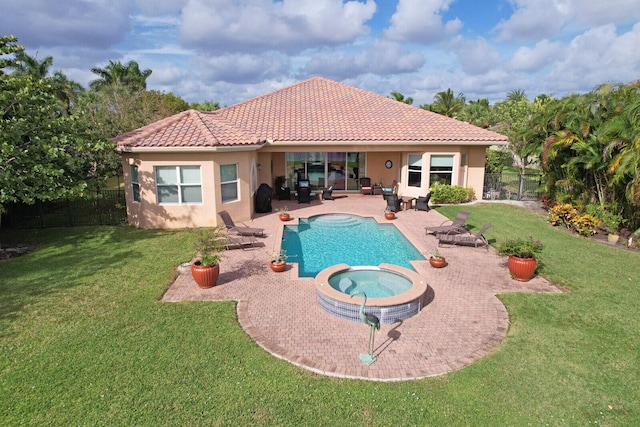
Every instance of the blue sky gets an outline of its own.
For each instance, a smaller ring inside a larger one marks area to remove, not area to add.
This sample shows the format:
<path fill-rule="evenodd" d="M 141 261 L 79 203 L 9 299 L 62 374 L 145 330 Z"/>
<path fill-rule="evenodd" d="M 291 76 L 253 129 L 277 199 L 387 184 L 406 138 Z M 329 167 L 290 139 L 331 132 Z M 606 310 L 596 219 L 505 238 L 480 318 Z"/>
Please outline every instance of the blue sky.
<path fill-rule="evenodd" d="M 109 60 L 136 60 L 142 69 L 153 69 L 147 88 L 175 93 L 189 102 L 211 100 L 230 105 L 318 75 L 384 95 L 396 90 L 415 99 L 414 106 L 432 102 L 436 93 L 450 88 L 468 99 L 488 98 L 492 102 L 503 100 L 509 91 L 522 88 L 530 98 L 542 93 L 560 97 L 569 93 L 590 91 L 599 83 L 635 81 L 640 78 L 640 0 L 288 0 L 58 0 L 0 0 L 0 27 L 3 34 L 15 34 L 31 56 L 55 58 L 53 67 L 85 86 L 96 77 L 89 69 L 106 65 Z"/>

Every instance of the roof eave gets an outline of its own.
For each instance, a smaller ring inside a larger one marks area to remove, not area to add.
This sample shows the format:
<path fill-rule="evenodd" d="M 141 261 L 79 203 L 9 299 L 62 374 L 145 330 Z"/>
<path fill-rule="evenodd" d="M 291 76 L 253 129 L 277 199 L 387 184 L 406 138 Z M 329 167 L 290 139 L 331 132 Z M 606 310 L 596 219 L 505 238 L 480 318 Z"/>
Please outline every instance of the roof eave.
<path fill-rule="evenodd" d="M 265 144 L 261 143 L 260 144 L 242 145 L 236 145 L 214 146 L 204 147 L 200 146 L 196 147 L 134 147 L 122 146 L 116 147 L 115 151 L 119 153 L 198 153 L 221 152 L 230 152 L 255 151 L 261 148 Z"/>

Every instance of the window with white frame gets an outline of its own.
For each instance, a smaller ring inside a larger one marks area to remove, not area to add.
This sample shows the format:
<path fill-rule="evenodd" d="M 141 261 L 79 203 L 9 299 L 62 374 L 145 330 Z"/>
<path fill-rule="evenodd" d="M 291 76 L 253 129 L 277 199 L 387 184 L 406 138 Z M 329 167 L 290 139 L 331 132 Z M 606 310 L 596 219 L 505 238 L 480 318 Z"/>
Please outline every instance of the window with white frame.
<path fill-rule="evenodd" d="M 228 164 L 226 165 L 220 165 L 220 176 L 221 190 L 222 202 L 228 202 L 238 200 L 238 193 L 239 195 L 238 186 L 238 164 Z"/>
<path fill-rule="evenodd" d="M 451 185 L 452 183 L 454 159 L 454 155 L 432 155 L 430 162 L 430 185 L 439 184 L 446 184 Z"/>
<path fill-rule="evenodd" d="M 155 166 L 156 184 L 156 191 L 158 203 L 175 204 L 189 204 L 202 203 L 202 190 L 200 166 Z"/>
<path fill-rule="evenodd" d="M 130 165 L 130 169 L 132 185 L 132 193 L 133 201 L 138 202 L 140 202 L 141 198 L 140 197 L 140 189 L 138 171 L 138 166 L 136 165 Z"/>
<path fill-rule="evenodd" d="M 409 187 L 420 187 L 422 178 L 422 154 L 408 154 L 408 178 L 407 182 Z"/>

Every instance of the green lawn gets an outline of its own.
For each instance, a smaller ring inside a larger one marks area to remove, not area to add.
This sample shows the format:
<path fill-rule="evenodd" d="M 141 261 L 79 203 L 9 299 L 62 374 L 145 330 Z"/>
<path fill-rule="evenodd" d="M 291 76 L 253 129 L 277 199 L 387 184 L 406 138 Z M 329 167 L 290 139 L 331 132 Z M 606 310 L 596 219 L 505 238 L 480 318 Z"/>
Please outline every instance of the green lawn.
<path fill-rule="evenodd" d="M 485 234 L 493 242 L 516 236 L 532 236 L 545 244 L 539 271 L 555 283 L 572 290 L 561 295 L 509 294 L 499 296 L 510 312 L 511 324 L 507 338 L 491 355 L 461 370 L 435 378 L 397 383 L 382 383 L 328 378 L 297 368 L 262 351 L 237 324 L 234 303 L 191 302 L 166 304 L 159 301 L 180 262 L 190 260 L 193 235 L 185 231 L 143 231 L 124 226 L 24 231 L 1 238 L 37 243 L 37 251 L 20 258 L 0 262 L 0 425 L 323 425 L 640 425 L 640 318 L 637 307 L 640 300 L 640 255 L 583 239 L 548 225 L 541 216 L 507 205 L 473 205 L 468 222 L 477 229 L 489 221 L 494 225 Z M 438 209 L 452 218 L 460 207 L 446 207 Z"/>

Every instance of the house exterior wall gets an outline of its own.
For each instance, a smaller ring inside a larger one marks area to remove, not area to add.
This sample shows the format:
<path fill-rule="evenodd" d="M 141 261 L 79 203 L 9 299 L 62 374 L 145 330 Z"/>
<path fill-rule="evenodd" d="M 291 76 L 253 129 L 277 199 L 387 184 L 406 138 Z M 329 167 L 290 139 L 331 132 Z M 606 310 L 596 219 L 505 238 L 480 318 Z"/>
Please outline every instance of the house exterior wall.
<path fill-rule="evenodd" d="M 250 151 L 206 152 L 122 153 L 128 222 L 136 227 L 148 229 L 216 226 L 222 223 L 217 213 L 224 209 L 238 222 L 251 220 L 254 210 L 254 195 L 260 183 L 267 183 L 273 190 L 276 176 L 283 175 L 285 170 L 285 153 L 272 147 L 268 150 Z M 482 194 L 484 179 L 485 146 L 402 146 L 393 151 L 389 151 L 389 146 L 377 147 L 351 145 L 344 147 L 328 145 L 313 147 L 312 151 L 356 151 L 367 152 L 366 175 L 375 183 L 391 186 L 394 181 L 398 182 L 400 195 L 413 197 L 424 196 L 429 190 L 429 167 L 432 154 L 451 154 L 454 158 L 452 184 L 473 188 L 477 196 Z M 198 165 L 201 171 L 202 204 L 158 204 L 157 199 L 154 166 L 183 166 Z M 220 165 L 238 163 L 238 200 L 222 203 L 220 187 Z M 421 187 L 407 187 L 407 164 L 408 154 L 420 154 L 423 159 Z M 141 202 L 133 202 L 130 164 L 138 165 Z M 389 159 L 394 164 L 389 169 L 384 165 Z M 287 148 L 279 146 L 280 150 L 291 151 Z M 305 151 L 300 148 L 292 151 Z M 286 183 L 291 187 L 295 183 Z"/>
<path fill-rule="evenodd" d="M 257 159 L 254 151 L 239 152 L 196 153 L 122 153 L 128 223 L 137 227 L 146 229 L 196 227 L 209 227 L 223 224 L 216 212 L 226 210 L 236 222 L 249 220 L 253 211 L 253 197 L 260 178 L 257 168 Z M 159 204 L 157 200 L 154 166 L 200 166 L 202 195 L 202 203 L 184 204 Z M 238 163 L 238 200 L 223 203 L 220 188 L 220 165 Z M 140 188 L 140 202 L 133 201 L 132 185 L 130 169 L 131 164 L 137 165 Z"/>

